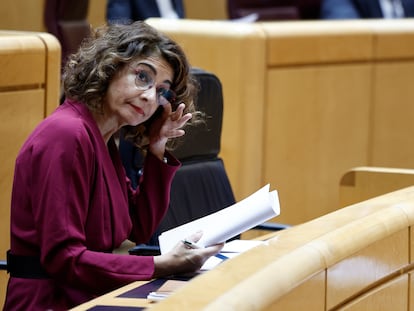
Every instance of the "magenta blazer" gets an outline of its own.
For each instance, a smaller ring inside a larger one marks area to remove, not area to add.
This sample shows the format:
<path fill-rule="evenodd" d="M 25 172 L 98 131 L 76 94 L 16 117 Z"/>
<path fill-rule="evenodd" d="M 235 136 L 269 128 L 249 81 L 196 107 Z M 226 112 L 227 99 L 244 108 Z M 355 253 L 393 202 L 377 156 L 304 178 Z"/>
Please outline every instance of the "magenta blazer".
<path fill-rule="evenodd" d="M 169 204 L 169 195 L 172 178 L 181 164 L 168 153 L 168 165 L 149 153 L 145 161 L 144 174 L 139 189 L 135 192 L 130 186 L 121 163 L 117 148 L 113 140 L 106 145 L 92 116 L 86 106 L 77 102 L 67 101 L 41 123 L 28 138 L 17 157 L 11 204 L 11 251 L 14 255 L 37 256 L 50 278 L 40 279 L 10 278 L 6 298 L 5 310 L 65 310 L 132 281 L 150 279 L 154 271 L 153 257 L 144 257 L 112 254 L 111 251 L 128 238 L 140 243 L 148 240 L 165 214 Z"/>

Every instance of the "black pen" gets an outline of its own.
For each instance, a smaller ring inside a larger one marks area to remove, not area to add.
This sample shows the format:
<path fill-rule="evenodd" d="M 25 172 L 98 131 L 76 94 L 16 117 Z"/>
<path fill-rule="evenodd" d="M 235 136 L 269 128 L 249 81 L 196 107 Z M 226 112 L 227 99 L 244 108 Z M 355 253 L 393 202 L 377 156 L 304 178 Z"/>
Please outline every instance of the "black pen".
<path fill-rule="evenodd" d="M 186 246 L 193 249 L 197 249 L 201 248 L 201 247 L 190 241 L 186 240 L 182 240 L 182 243 Z M 217 258 L 222 260 L 226 260 L 230 258 L 222 254 L 218 253 L 219 254 L 213 255 Z"/>

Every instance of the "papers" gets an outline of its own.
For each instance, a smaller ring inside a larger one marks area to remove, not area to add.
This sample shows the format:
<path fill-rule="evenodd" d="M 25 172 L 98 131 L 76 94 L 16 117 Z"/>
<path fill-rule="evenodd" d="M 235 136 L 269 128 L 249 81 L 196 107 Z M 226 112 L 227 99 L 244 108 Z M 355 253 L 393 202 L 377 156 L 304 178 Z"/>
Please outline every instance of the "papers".
<path fill-rule="evenodd" d="M 233 253 L 241 253 L 251 249 L 257 246 L 262 245 L 267 243 L 266 241 L 256 240 L 232 240 L 224 245 L 223 250 L 222 248 L 221 253 L 225 255 Z"/>
<path fill-rule="evenodd" d="M 148 300 L 153 301 L 158 301 L 162 300 L 166 298 L 178 289 L 187 283 L 187 281 L 175 280 L 167 280 L 157 291 L 153 292 L 150 292 L 147 297 Z"/>
<path fill-rule="evenodd" d="M 276 190 L 269 192 L 270 185 L 268 184 L 243 200 L 231 206 L 209 215 L 178 227 L 164 232 L 159 237 L 160 248 L 162 254 L 171 250 L 178 242 L 187 238 L 191 235 L 198 231 L 202 231 L 204 236 L 197 242 L 197 246 L 204 247 L 224 242 L 229 239 L 262 223 L 280 214 L 280 208 L 278 195 Z"/>

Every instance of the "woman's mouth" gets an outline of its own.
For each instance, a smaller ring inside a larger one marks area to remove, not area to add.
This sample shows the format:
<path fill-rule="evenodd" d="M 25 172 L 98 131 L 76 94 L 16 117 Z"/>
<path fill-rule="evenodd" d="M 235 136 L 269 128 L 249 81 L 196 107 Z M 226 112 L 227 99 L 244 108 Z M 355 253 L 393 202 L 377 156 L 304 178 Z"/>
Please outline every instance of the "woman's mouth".
<path fill-rule="evenodd" d="M 145 114 L 142 108 L 135 106 L 131 104 L 130 104 L 134 109 L 137 113 L 144 116 Z"/>

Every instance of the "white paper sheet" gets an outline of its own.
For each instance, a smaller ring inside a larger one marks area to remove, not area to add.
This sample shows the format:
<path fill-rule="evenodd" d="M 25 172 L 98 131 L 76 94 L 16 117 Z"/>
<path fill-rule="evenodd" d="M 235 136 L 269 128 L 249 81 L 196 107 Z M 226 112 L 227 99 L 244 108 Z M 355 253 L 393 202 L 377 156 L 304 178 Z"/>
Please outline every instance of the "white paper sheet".
<path fill-rule="evenodd" d="M 225 256 L 230 259 L 235 257 L 242 253 L 247 251 L 257 246 L 262 245 L 267 243 L 266 241 L 254 240 L 233 240 L 227 243 L 226 243 L 222 250 L 221 250 L 220 254 Z M 224 261 L 212 255 L 203 265 L 200 270 L 205 271 L 213 269 Z"/>
<path fill-rule="evenodd" d="M 223 242 L 268 220 L 280 214 L 280 208 L 278 195 L 276 190 L 269 192 L 270 185 L 268 184 L 243 200 L 231 206 L 212 214 L 183 225 L 164 232 L 159 237 L 161 253 L 165 253 L 172 249 L 178 242 L 189 237 L 189 236 L 198 231 L 203 231 L 203 236 L 197 243 L 198 246 L 203 247 Z"/>

